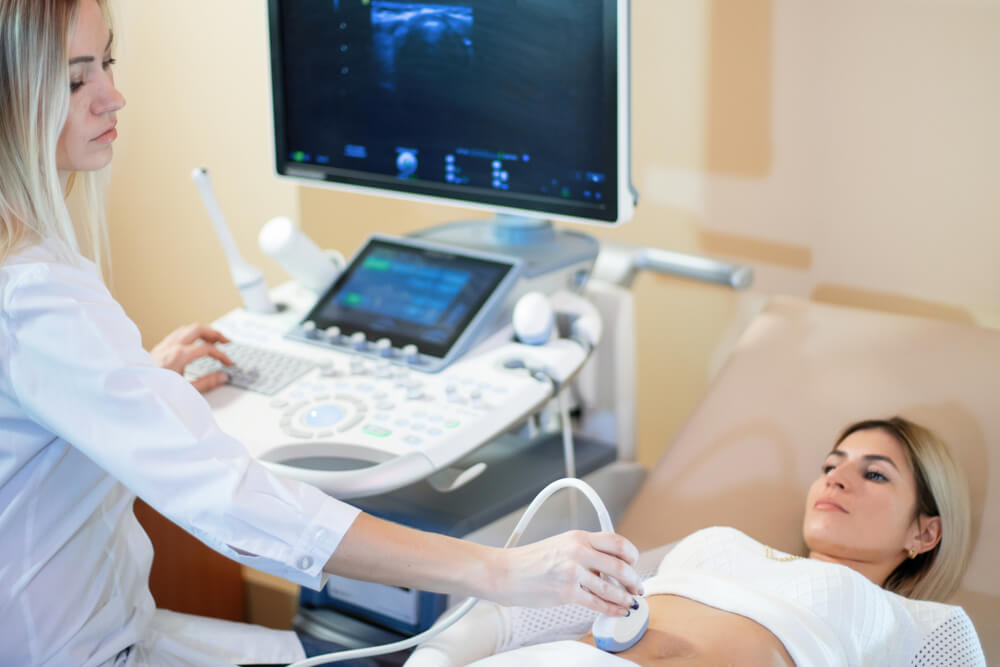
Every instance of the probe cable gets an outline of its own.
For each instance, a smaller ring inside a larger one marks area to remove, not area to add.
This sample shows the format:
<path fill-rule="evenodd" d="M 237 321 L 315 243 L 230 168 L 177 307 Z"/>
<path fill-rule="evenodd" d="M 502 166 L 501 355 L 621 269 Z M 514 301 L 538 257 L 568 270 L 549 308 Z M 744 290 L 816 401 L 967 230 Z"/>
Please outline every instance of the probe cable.
<path fill-rule="evenodd" d="M 340 651 L 317 656 L 294 663 L 288 667 L 312 667 L 352 659 L 357 659 L 395 652 L 410 648 L 426 641 L 447 629 L 467 614 L 478 601 L 478 598 L 470 598 L 445 618 L 424 632 L 404 640 L 379 646 Z M 504 547 L 509 548 L 517 545 L 527 526 L 539 509 L 554 493 L 565 488 L 572 488 L 583 494 L 593 506 L 597 514 L 602 531 L 609 532 L 613 531 L 613 525 L 607 509 L 594 489 L 581 480 L 574 478 L 564 478 L 550 483 L 535 497 L 522 516 Z"/>

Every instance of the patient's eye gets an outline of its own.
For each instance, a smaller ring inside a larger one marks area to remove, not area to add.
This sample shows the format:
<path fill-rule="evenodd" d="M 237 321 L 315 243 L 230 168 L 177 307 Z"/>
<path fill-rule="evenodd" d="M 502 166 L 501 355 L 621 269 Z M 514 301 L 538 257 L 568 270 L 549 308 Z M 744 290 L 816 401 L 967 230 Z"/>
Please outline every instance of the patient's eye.
<path fill-rule="evenodd" d="M 889 481 L 887 477 L 878 471 L 870 470 L 865 473 L 865 478 L 873 481 L 884 482 Z"/>
<path fill-rule="evenodd" d="M 827 474 L 835 468 L 835 466 L 831 464 L 824 464 L 821 470 L 822 470 L 823 474 Z"/>

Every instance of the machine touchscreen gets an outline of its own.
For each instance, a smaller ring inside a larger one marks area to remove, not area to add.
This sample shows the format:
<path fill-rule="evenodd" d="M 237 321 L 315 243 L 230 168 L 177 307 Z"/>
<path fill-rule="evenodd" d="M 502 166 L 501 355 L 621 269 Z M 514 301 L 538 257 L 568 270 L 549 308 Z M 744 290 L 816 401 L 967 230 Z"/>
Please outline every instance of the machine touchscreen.
<path fill-rule="evenodd" d="M 377 352 L 382 356 L 398 356 L 403 348 L 414 345 L 422 356 L 445 359 L 470 337 L 479 338 L 476 328 L 486 325 L 489 318 L 477 317 L 492 308 L 494 302 L 503 300 L 503 294 L 518 266 L 517 260 L 436 246 L 419 241 L 373 236 L 313 308 L 306 318 L 317 332 L 338 331 L 341 338 L 349 338 L 362 353 L 374 341 L 389 340 Z"/>

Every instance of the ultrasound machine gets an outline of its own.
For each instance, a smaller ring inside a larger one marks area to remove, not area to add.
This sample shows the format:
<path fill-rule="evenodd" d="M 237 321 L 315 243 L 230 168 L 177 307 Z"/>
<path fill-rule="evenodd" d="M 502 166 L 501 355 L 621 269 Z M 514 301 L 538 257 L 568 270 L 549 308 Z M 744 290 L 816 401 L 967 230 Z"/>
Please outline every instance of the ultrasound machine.
<path fill-rule="evenodd" d="M 631 283 L 639 269 L 656 270 L 743 288 L 751 280 L 748 269 L 661 250 L 600 243 L 586 233 L 555 227 L 553 220 L 612 226 L 628 221 L 638 198 L 630 180 L 628 0 L 269 0 L 275 158 L 278 175 L 305 184 L 491 211 L 493 220 L 449 223 L 401 237 L 374 234 L 319 291 L 292 281 L 269 292 L 278 308 L 239 308 L 214 323 L 233 340 L 228 351 L 236 362 L 229 384 L 207 395 L 220 424 L 277 473 L 305 480 L 380 517 L 490 544 L 503 542 L 518 510 L 549 482 L 570 473 L 587 478 L 617 515 L 643 478 L 635 458 L 634 343 Z M 332 577 L 322 593 L 302 592 L 297 627 L 348 647 L 382 642 L 426 629 L 449 603 L 444 596 Z M 551 333 L 531 345 L 513 329 L 512 316 L 527 294 L 551 296 Z M 593 528 L 566 506 L 537 524 L 544 534 L 573 527 Z M 574 321 L 596 312 L 601 321 L 600 343 L 574 337 Z M 218 370 L 204 359 L 187 370 L 191 376 Z M 560 432 L 566 419 L 572 420 L 572 443 Z"/>

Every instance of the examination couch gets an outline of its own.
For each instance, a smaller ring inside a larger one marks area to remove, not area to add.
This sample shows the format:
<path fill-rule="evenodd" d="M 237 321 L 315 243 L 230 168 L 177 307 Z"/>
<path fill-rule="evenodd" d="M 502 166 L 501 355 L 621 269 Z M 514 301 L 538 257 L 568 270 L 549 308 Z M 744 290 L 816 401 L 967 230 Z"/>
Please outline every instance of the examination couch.
<path fill-rule="evenodd" d="M 963 606 L 975 625 L 989 665 L 1000 665 L 1000 507 L 1000 332 L 975 326 L 819 304 L 789 297 L 773 298 L 744 331 L 698 407 L 648 475 L 615 527 L 641 550 L 639 570 L 652 572 L 672 543 L 697 530 L 711 526 L 732 526 L 784 552 L 804 552 L 801 530 L 807 488 L 819 476 L 824 459 L 845 425 L 864 419 L 902 416 L 929 427 L 946 440 L 969 481 L 972 512 L 972 558 L 958 593 L 949 602 Z M 478 618 L 474 613 L 415 654 L 408 665 L 432 666 L 465 664 L 492 652 L 497 643 L 496 615 L 487 608 Z"/>
<path fill-rule="evenodd" d="M 731 525 L 783 551 L 797 552 L 803 549 L 801 526 L 806 492 L 843 427 L 857 420 L 900 415 L 931 428 L 947 441 L 969 480 L 973 520 L 971 561 L 958 593 L 949 602 L 962 605 L 974 622 L 989 665 L 1000 665 L 1000 468 L 1000 332 L 969 325 L 825 305 L 785 297 L 773 299 L 745 331 L 707 393 L 672 444 L 652 470 L 616 528 L 644 551 L 675 541 L 700 528 L 715 525 Z"/>

